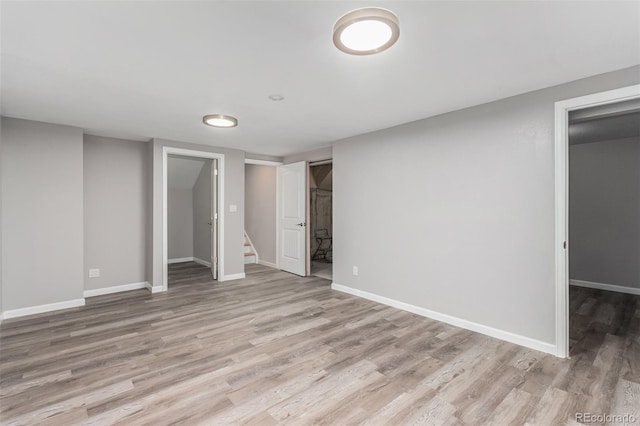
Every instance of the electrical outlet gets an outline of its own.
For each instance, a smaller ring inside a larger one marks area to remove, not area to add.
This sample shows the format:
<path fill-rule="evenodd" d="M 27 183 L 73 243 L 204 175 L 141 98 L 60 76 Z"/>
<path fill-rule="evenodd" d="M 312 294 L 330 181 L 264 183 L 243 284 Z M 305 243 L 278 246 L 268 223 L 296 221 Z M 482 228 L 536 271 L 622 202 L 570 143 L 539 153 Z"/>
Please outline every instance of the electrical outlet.
<path fill-rule="evenodd" d="M 358 276 L 359 273 L 358 266 L 353 266 L 353 276 Z"/>
<path fill-rule="evenodd" d="M 96 268 L 94 269 L 89 269 L 89 278 L 95 278 L 100 277 L 100 269 Z"/>

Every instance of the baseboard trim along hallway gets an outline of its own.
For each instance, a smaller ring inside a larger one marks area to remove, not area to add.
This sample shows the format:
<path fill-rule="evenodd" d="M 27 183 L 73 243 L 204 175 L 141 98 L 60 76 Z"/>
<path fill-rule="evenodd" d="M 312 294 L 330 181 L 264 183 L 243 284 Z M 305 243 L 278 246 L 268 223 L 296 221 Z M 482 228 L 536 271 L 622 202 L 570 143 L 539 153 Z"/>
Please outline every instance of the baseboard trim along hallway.
<path fill-rule="evenodd" d="M 178 258 L 168 259 L 168 264 L 181 263 L 183 262 L 194 261 L 194 257 L 186 257 L 182 258 Z"/>
<path fill-rule="evenodd" d="M 168 264 L 171 264 L 180 263 L 193 261 L 204 266 L 211 267 L 211 263 L 207 261 L 194 257 L 183 257 L 185 258 L 180 258 L 168 259 Z"/>
<path fill-rule="evenodd" d="M 152 284 L 147 282 L 145 285 L 148 290 L 152 293 L 158 293 L 163 291 L 163 290 L 162 286 L 152 286 Z"/>
<path fill-rule="evenodd" d="M 258 264 L 275 269 L 278 269 L 276 264 L 271 262 L 270 262 L 260 259 L 258 262 Z"/>
<path fill-rule="evenodd" d="M 84 298 L 122 292 L 141 289 L 146 289 L 149 283 L 145 282 L 138 282 L 136 283 L 125 284 L 123 285 L 111 286 L 98 289 L 86 290 L 84 292 Z"/>
<path fill-rule="evenodd" d="M 230 274 L 222 276 L 219 281 L 230 281 L 235 280 L 242 279 L 246 277 L 245 273 L 239 273 L 237 274 Z"/>
<path fill-rule="evenodd" d="M 640 288 L 636 288 L 616 285 L 577 280 L 570 279 L 569 282 L 570 285 L 575 286 L 589 288 L 622 293 L 636 295 L 640 295 Z"/>
<path fill-rule="evenodd" d="M 469 330 L 512 343 L 553 355 L 557 353 L 555 345 L 502 330 L 497 329 L 470 321 L 406 303 L 375 294 L 334 283 L 330 284 L 332 289 L 346 293 L 389 306 L 416 314 L 425 317 Z"/>
<path fill-rule="evenodd" d="M 191 259 L 197 263 L 207 267 L 211 267 L 211 263 L 207 261 L 195 257 Z"/>
<path fill-rule="evenodd" d="M 43 313 L 65 309 L 83 306 L 85 305 L 85 300 L 83 297 L 82 299 L 78 299 L 48 304 L 39 305 L 28 307 L 9 310 L 3 312 L 2 317 L 3 319 L 7 319 Z"/>

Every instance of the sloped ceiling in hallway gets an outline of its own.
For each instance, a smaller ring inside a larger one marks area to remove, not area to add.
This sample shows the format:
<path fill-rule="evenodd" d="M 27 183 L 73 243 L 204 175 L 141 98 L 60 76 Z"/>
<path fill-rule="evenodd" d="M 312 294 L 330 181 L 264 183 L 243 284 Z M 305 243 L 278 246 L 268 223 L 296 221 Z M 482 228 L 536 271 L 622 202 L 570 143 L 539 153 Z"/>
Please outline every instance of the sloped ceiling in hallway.
<path fill-rule="evenodd" d="M 167 163 L 167 173 L 168 177 L 167 182 L 169 188 L 184 189 L 189 189 L 193 188 L 200 173 L 206 161 L 199 159 L 174 156 L 169 156 Z"/>

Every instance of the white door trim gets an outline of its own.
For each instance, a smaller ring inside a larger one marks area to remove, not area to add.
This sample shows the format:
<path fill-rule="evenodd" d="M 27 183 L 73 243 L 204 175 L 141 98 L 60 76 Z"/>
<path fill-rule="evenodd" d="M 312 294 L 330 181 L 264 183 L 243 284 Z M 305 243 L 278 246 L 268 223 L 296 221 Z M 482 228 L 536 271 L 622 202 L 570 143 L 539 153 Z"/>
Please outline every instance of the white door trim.
<path fill-rule="evenodd" d="M 213 280 L 218 280 L 219 276 L 219 264 L 218 260 L 219 256 L 217 243 L 218 241 L 219 223 L 218 219 L 218 180 L 219 174 L 218 159 L 212 159 L 210 167 L 210 186 L 211 190 L 209 204 L 210 212 L 209 221 L 209 232 L 210 240 L 209 242 L 210 256 L 208 260 L 208 266 L 211 270 Z"/>
<path fill-rule="evenodd" d="M 224 281 L 226 278 L 224 274 L 224 207 L 224 171 L 224 154 L 163 146 L 162 154 L 163 198 L 163 228 L 162 239 L 163 243 L 162 258 L 163 271 L 162 286 L 162 291 L 168 290 L 168 220 L 167 222 L 168 210 L 167 194 L 168 192 L 168 174 L 167 169 L 168 159 L 168 155 L 177 155 L 218 160 L 218 186 L 217 190 L 218 198 L 218 276 L 219 281 Z"/>
<path fill-rule="evenodd" d="M 568 290 L 569 286 L 568 267 L 568 253 L 569 247 L 564 248 L 564 243 L 569 241 L 568 228 L 568 122 L 569 112 L 575 110 L 640 98 L 640 84 L 622 88 L 555 102 L 555 252 L 556 322 L 556 356 L 566 359 L 569 355 L 569 328 Z"/>
<path fill-rule="evenodd" d="M 276 257 L 275 261 L 276 269 L 280 269 L 279 252 L 280 254 L 280 227 L 279 214 L 280 196 L 281 198 L 280 189 L 280 174 L 277 168 L 276 171 L 276 229 Z"/>
<path fill-rule="evenodd" d="M 263 160 L 259 160 L 255 159 L 245 158 L 244 162 L 245 164 L 254 165 L 270 166 L 275 167 L 283 165 L 283 163 L 278 161 Z"/>

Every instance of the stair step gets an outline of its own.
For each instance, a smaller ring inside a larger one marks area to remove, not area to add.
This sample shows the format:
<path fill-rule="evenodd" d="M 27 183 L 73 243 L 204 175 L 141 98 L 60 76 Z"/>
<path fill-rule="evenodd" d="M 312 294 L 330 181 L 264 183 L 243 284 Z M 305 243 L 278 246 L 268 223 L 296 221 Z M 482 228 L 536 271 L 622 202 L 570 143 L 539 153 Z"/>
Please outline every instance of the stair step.
<path fill-rule="evenodd" d="M 244 256 L 255 256 L 255 254 L 250 252 L 248 253 L 244 253 Z"/>

